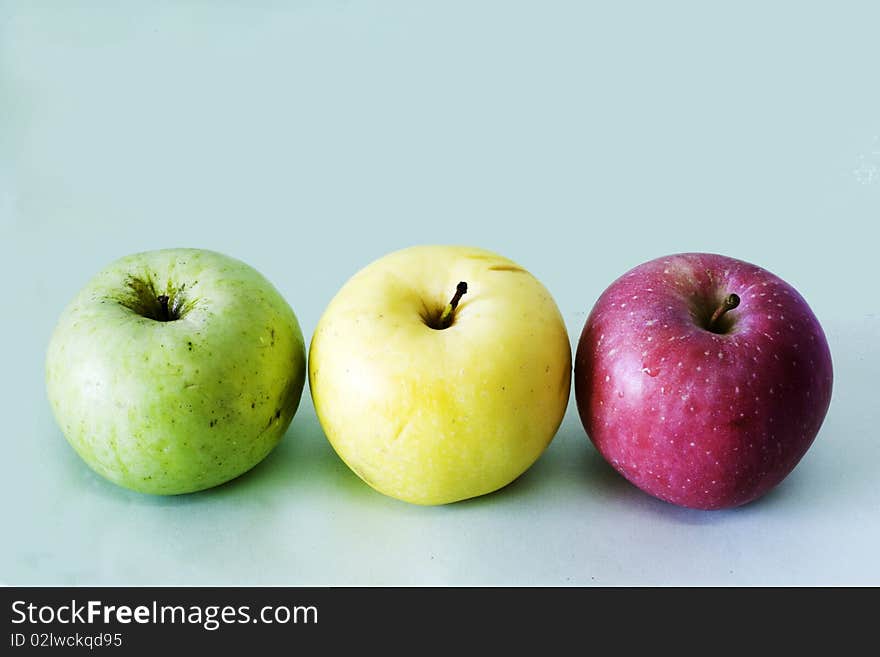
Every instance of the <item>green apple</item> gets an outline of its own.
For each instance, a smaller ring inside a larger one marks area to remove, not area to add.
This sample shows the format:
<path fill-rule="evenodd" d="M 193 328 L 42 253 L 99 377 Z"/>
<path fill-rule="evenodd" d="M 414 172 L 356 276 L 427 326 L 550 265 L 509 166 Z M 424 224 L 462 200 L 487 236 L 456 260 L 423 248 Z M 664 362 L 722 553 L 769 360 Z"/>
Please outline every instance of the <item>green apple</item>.
<path fill-rule="evenodd" d="M 564 322 L 551 295 L 534 276 L 510 260 L 482 249 L 450 246 L 420 246 L 397 251 L 374 262 L 351 278 L 333 299 L 320 320 L 310 345 L 309 370 L 311 392 L 321 425 L 336 452 L 359 477 L 381 493 L 415 504 L 444 504 L 485 494 L 505 486 L 526 470 L 545 450 L 559 427 L 570 396 L 571 350 Z"/>
<path fill-rule="evenodd" d="M 69 443 L 95 472 L 126 488 L 152 494 L 181 494 L 216 486 L 245 472 L 265 458 L 283 436 L 299 404 L 305 377 L 304 341 L 296 317 L 287 302 L 265 278 L 247 264 L 215 252 L 193 249 L 168 249 L 130 255 L 113 262 L 86 285 L 63 312 L 50 341 L 46 363 L 47 392 L 55 417 Z"/>

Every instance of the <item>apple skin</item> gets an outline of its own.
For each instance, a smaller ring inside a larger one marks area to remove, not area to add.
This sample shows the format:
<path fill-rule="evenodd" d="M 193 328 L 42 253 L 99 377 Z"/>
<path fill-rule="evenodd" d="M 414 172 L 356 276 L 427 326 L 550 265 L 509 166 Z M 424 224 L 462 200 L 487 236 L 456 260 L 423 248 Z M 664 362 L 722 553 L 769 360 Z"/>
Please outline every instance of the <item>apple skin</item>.
<path fill-rule="evenodd" d="M 611 284 L 600 297 L 587 320 L 578 344 L 574 373 L 576 402 L 586 431 L 600 453 L 623 476 L 646 493 L 677 505 L 699 509 L 721 509 L 745 504 L 767 493 L 788 475 L 810 447 L 822 424 L 831 401 L 833 373 L 830 351 L 821 326 L 804 299 L 785 281 L 757 266 L 718 254 L 685 253 L 661 258 L 637 266 Z M 740 296 L 740 305 L 722 316 L 723 334 L 705 329 L 714 310 L 730 292 Z"/>
<path fill-rule="evenodd" d="M 93 470 L 120 486 L 144 493 L 172 495 L 197 491 L 221 484 L 252 468 L 272 450 L 284 434 L 299 404 L 305 376 L 305 347 L 295 313 L 270 282 L 247 264 L 215 252 L 193 249 L 167 249 L 135 254 L 117 260 L 95 276 L 63 311 L 49 344 L 46 362 L 47 394 L 57 421 L 69 443 Z M 164 292 L 179 307 L 181 318 L 162 322 L 141 314 Z"/>
<path fill-rule="evenodd" d="M 316 327 L 309 353 L 310 389 L 321 425 L 336 452 L 361 479 L 381 493 L 407 502 L 424 505 L 445 504 L 489 493 L 513 481 L 539 457 L 555 435 L 569 400 L 572 352 L 564 322 L 551 295 L 536 278 L 512 261 L 480 248 L 444 246 L 418 246 L 394 252 L 372 263 L 349 280 L 330 303 Z M 450 300 L 460 280 L 469 285 L 449 328 L 438 330 L 428 324 Z"/>

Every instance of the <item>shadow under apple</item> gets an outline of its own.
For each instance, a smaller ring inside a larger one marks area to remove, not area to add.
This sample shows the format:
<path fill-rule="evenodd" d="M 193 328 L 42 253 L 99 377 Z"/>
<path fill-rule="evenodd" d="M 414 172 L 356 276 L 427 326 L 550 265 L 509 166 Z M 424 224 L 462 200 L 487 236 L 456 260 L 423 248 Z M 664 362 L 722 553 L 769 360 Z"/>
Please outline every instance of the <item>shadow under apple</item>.
<path fill-rule="evenodd" d="M 568 503 L 582 496 L 585 521 L 589 519 L 589 513 L 607 512 L 596 507 L 607 507 L 608 512 L 629 509 L 663 516 L 675 522 L 695 525 L 712 524 L 723 521 L 728 511 L 702 511 L 678 507 L 648 495 L 630 483 L 606 462 L 588 439 L 576 417 L 569 416 L 544 454 L 530 469 L 509 485 L 490 495 L 458 504 L 471 505 L 488 503 L 497 497 L 543 495 L 552 495 L 555 503 L 560 501 Z"/>
<path fill-rule="evenodd" d="M 567 419 L 546 451 L 526 472 L 509 484 L 491 493 L 440 507 L 449 510 L 477 509 L 492 504 L 515 504 L 539 496 L 557 503 L 562 497 L 576 500 L 580 494 L 590 503 L 583 506 L 586 515 L 599 504 L 618 511 L 622 508 L 660 515 L 675 522 L 693 525 L 717 524 L 733 514 L 751 513 L 786 503 L 787 481 L 762 498 L 743 507 L 719 511 L 704 511 L 678 507 L 648 495 L 631 484 L 608 464 L 589 441 L 579 423 Z M 327 440 L 308 402 L 300 409 L 279 445 L 258 465 L 235 479 L 208 490 L 178 496 L 151 496 L 121 489 L 89 471 L 88 475 L 99 485 L 116 494 L 127 496 L 130 503 L 152 506 L 168 506 L 215 503 L 219 500 L 246 499 L 249 503 L 272 504 L 293 495 L 323 493 L 348 498 L 366 506 L 398 507 L 409 510 L 420 508 L 381 495 L 358 478 L 337 455 Z M 796 484 L 791 493 L 803 492 Z"/>
<path fill-rule="evenodd" d="M 767 512 L 771 508 L 784 503 L 793 492 L 786 484 L 791 482 L 785 481 L 761 498 L 742 506 L 728 509 L 714 510 L 703 510 L 681 507 L 661 500 L 645 493 L 629 482 L 612 467 L 599 453 L 592 444 L 588 443 L 579 458 L 584 478 L 592 494 L 600 495 L 609 503 L 651 512 L 673 521 L 690 525 L 709 525 L 721 523 L 738 515 Z"/>
<path fill-rule="evenodd" d="M 251 503 L 268 503 L 311 490 L 328 488 L 351 495 L 363 494 L 363 489 L 368 487 L 353 474 L 336 454 L 327 440 L 313 411 L 306 403 L 306 408 L 300 408 L 286 433 L 272 452 L 258 464 L 238 477 L 216 487 L 183 495 L 169 496 L 153 496 L 122 490 L 107 482 L 107 486 L 130 496 L 132 503 L 153 506 L 170 506 L 209 503 L 227 499 L 247 500 Z"/>

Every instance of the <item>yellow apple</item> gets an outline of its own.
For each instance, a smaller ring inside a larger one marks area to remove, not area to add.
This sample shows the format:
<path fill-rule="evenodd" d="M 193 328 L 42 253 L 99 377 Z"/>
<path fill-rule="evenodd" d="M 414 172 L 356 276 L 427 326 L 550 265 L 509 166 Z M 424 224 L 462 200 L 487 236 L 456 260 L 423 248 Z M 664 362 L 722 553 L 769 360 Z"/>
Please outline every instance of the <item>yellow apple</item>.
<path fill-rule="evenodd" d="M 449 503 L 489 493 L 511 483 L 541 455 L 557 431 L 570 397 L 571 349 L 563 319 L 550 293 L 534 276 L 510 260 L 483 249 L 455 246 L 418 246 L 396 251 L 374 262 L 352 277 L 335 296 L 319 321 L 310 346 L 309 375 L 311 392 L 321 425 L 336 452 L 359 477 L 379 492 L 407 502 L 429 505 Z"/>

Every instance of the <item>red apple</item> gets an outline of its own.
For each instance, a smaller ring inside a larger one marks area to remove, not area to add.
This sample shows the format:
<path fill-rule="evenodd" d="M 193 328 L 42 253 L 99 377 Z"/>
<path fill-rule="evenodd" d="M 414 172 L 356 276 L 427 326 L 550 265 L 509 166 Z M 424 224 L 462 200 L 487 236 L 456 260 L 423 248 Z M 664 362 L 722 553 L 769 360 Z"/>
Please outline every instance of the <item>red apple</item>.
<path fill-rule="evenodd" d="M 721 255 L 686 253 L 656 259 L 634 268 L 611 284 L 598 300 L 586 322 L 577 349 L 574 375 L 577 404 L 586 432 L 604 458 L 629 481 L 651 495 L 674 504 L 699 509 L 717 509 L 738 506 L 757 499 L 782 481 L 800 461 L 819 431 L 830 403 L 833 377 L 830 352 L 822 327 L 804 299 L 785 281 L 757 266 Z"/>

